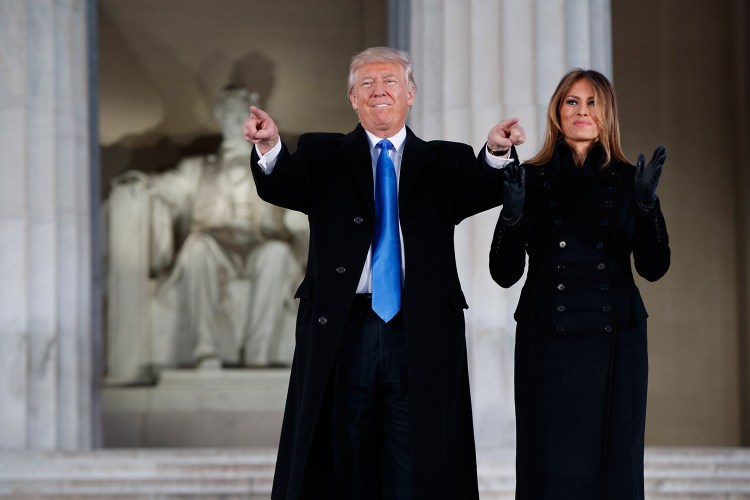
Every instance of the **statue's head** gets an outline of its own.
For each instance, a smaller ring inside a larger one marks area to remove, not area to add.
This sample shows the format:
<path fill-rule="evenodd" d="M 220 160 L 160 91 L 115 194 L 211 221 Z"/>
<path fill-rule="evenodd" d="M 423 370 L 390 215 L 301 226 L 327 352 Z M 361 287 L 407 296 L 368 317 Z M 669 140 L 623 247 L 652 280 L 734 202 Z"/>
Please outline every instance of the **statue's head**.
<path fill-rule="evenodd" d="M 214 106 L 214 116 L 221 129 L 224 139 L 239 138 L 243 138 L 243 124 L 249 113 L 250 106 L 258 106 L 259 102 L 259 96 L 257 92 L 250 92 L 245 87 L 233 86 L 224 87 Z"/>

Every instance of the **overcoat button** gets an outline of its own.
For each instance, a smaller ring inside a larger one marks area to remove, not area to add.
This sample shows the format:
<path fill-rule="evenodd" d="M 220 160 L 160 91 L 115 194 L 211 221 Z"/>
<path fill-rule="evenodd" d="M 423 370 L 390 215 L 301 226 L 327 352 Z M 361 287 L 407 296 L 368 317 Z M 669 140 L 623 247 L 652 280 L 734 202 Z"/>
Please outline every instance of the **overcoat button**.
<path fill-rule="evenodd" d="M 564 332 L 565 330 L 565 326 L 563 325 L 556 325 L 555 329 L 557 333 L 558 332 Z"/>
<path fill-rule="evenodd" d="M 599 270 L 604 270 L 606 268 L 606 264 L 604 263 L 600 263 L 595 267 Z"/>
<path fill-rule="evenodd" d="M 560 241 L 559 243 L 559 247 L 561 248 L 565 248 L 567 245 L 568 244 L 564 241 Z"/>
<path fill-rule="evenodd" d="M 558 284 L 557 287 L 558 290 L 561 291 L 565 290 L 565 285 L 561 283 L 562 284 Z"/>
<path fill-rule="evenodd" d="M 613 330 L 612 326 L 610 325 L 605 325 L 604 330 L 607 333 L 611 333 Z"/>
<path fill-rule="evenodd" d="M 608 291 L 609 289 L 609 285 L 606 283 L 604 283 L 600 285 L 600 290 L 603 291 Z"/>
<path fill-rule="evenodd" d="M 612 193 L 616 192 L 616 190 L 615 186 L 609 186 L 608 189 L 609 192 Z"/>
<path fill-rule="evenodd" d="M 611 307 L 610 305 L 605 305 L 602 307 L 602 311 L 605 312 L 610 312 L 612 308 Z"/>
<path fill-rule="evenodd" d="M 596 243 L 596 248 L 600 250 L 604 248 L 604 242 L 602 241 L 600 241 Z"/>
<path fill-rule="evenodd" d="M 556 308 L 557 312 L 564 312 L 566 309 L 567 308 L 563 305 L 558 305 Z"/>
<path fill-rule="evenodd" d="M 353 220 L 354 223 L 357 224 L 361 224 L 363 222 L 363 218 L 358 216 L 356 216 Z"/>
<path fill-rule="evenodd" d="M 549 200 L 548 202 L 548 206 L 553 208 L 557 206 L 557 202 L 554 200 Z"/>
<path fill-rule="evenodd" d="M 326 317 L 324 316 L 322 316 L 318 318 L 318 323 L 321 325 L 325 325 L 327 322 L 328 321 Z"/>
<path fill-rule="evenodd" d="M 563 224 L 563 223 L 562 219 L 555 219 L 554 221 L 554 225 L 557 227 L 561 227 Z"/>
<path fill-rule="evenodd" d="M 544 182 L 542 185 L 544 189 L 550 189 L 551 187 L 551 186 L 548 182 Z"/>
<path fill-rule="evenodd" d="M 336 272 L 340 274 L 342 274 L 347 270 L 342 266 L 340 266 L 336 268 Z"/>
<path fill-rule="evenodd" d="M 566 265 L 561 263 L 562 264 L 558 264 L 557 267 L 558 270 L 563 271 L 566 269 Z"/>
<path fill-rule="evenodd" d="M 614 202 L 611 200 L 607 200 L 604 204 L 605 208 L 612 208 L 614 206 Z"/>

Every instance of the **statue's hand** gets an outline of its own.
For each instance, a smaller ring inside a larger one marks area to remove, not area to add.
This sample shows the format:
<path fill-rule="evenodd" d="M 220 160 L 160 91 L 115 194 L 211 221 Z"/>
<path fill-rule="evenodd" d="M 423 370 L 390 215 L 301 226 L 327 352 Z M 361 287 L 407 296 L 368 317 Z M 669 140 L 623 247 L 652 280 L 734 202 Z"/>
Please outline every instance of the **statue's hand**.
<path fill-rule="evenodd" d="M 112 179 L 111 183 L 112 187 L 139 184 L 146 186 L 149 185 L 150 181 L 148 175 L 142 171 L 136 170 L 129 170 L 117 176 Z"/>
<path fill-rule="evenodd" d="M 274 147 L 280 139 L 278 129 L 274 121 L 269 114 L 257 107 L 251 105 L 250 114 L 243 126 L 243 133 L 245 138 L 248 142 L 257 146 L 260 152 L 264 155 Z"/>

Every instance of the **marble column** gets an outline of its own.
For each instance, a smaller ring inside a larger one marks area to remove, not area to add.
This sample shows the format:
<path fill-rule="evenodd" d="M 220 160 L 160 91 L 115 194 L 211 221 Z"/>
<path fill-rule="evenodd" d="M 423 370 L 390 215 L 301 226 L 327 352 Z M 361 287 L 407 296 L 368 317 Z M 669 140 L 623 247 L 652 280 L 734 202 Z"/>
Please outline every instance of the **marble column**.
<path fill-rule="evenodd" d="M 93 368 L 95 308 L 93 299 L 92 201 L 92 156 L 90 152 L 89 18 L 92 3 L 85 0 L 3 0 L 0 4 L 0 154 L 0 344 L 0 449 L 79 449 L 91 447 L 95 423 L 93 416 Z"/>
<path fill-rule="evenodd" d="M 488 130 L 502 118 L 518 116 L 527 131 L 527 142 L 518 153 L 522 159 L 530 157 L 539 146 L 544 132 L 546 107 L 554 88 L 565 71 L 577 66 L 596 69 L 612 77 L 610 0 L 411 0 L 410 53 L 414 62 L 418 93 L 410 118 L 410 126 L 424 139 L 445 139 L 469 143 L 477 150 L 484 145 Z M 490 240 L 498 212 L 496 208 L 460 224 L 456 236 L 456 251 L 463 287 L 471 308 L 466 312 L 476 439 L 479 449 L 514 445 L 513 356 L 515 323 L 512 316 L 520 290 L 520 285 L 504 291 L 491 281 L 487 267 Z"/>

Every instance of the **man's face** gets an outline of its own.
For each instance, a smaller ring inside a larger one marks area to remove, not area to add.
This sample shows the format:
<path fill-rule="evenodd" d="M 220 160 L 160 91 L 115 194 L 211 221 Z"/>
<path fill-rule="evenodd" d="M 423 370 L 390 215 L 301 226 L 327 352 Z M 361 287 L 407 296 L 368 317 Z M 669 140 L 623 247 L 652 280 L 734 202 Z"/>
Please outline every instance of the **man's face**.
<path fill-rule="evenodd" d="M 363 65 L 355 71 L 355 82 L 349 96 L 353 108 L 357 113 L 360 122 L 365 129 L 373 134 L 383 138 L 395 135 L 405 124 L 408 112 L 413 102 L 414 92 L 409 88 L 405 70 L 398 62 L 374 62 Z"/>

